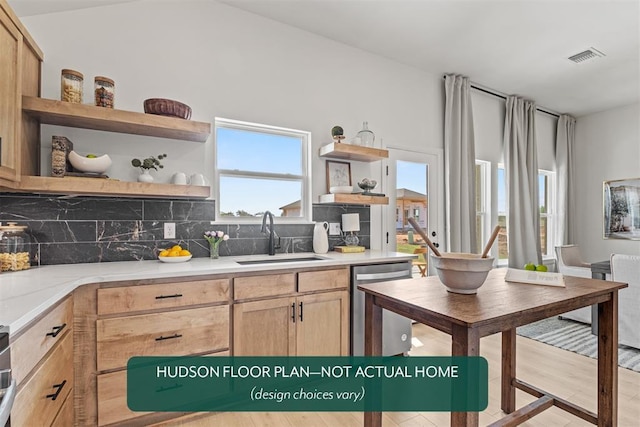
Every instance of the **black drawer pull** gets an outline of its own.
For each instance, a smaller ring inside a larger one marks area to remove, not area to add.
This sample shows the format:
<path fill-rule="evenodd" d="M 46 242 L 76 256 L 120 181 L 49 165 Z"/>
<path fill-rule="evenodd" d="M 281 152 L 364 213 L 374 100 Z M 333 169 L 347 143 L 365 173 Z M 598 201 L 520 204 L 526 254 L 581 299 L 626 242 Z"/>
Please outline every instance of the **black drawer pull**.
<path fill-rule="evenodd" d="M 57 389 L 55 393 L 47 395 L 46 398 L 50 398 L 53 401 L 55 401 L 58 397 L 60 393 L 65 385 L 67 381 L 65 380 L 63 380 L 63 382 L 59 384 L 53 385 L 52 388 Z"/>
<path fill-rule="evenodd" d="M 183 294 L 174 294 L 172 295 L 164 295 L 156 296 L 155 299 L 163 299 L 174 298 L 178 298 L 183 296 Z"/>
<path fill-rule="evenodd" d="M 303 320 L 303 302 L 300 302 L 299 304 L 300 312 L 299 316 L 301 323 Z"/>
<path fill-rule="evenodd" d="M 61 324 L 63 325 L 57 326 L 56 326 L 52 328 L 53 332 L 50 332 L 46 334 L 46 336 L 50 336 L 55 338 L 67 325 L 66 323 Z"/>
<path fill-rule="evenodd" d="M 292 311 L 292 315 L 291 317 L 294 324 L 296 320 L 296 316 L 295 312 L 296 310 L 295 303 L 293 303 L 291 305 Z"/>
<path fill-rule="evenodd" d="M 174 339 L 182 337 L 182 334 L 176 334 L 178 333 L 174 334 L 175 335 L 164 337 L 166 336 L 161 336 L 157 338 L 155 338 L 156 341 L 160 341 L 165 340 Z"/>

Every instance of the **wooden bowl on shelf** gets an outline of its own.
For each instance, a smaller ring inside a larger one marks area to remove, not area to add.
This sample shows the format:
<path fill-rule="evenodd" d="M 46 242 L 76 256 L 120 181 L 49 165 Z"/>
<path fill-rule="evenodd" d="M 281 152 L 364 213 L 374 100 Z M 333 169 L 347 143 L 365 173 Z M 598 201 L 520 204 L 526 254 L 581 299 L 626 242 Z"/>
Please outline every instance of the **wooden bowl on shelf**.
<path fill-rule="evenodd" d="M 189 106 L 180 102 L 173 100 L 161 98 L 153 98 L 144 100 L 144 113 L 180 118 L 188 120 L 190 119 L 192 111 Z"/>

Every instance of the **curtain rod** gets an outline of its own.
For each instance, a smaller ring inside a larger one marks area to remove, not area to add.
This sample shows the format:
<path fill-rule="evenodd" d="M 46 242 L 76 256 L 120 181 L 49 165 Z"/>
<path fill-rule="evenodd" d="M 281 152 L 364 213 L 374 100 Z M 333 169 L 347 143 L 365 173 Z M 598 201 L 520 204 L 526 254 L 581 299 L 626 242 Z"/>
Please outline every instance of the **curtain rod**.
<path fill-rule="evenodd" d="M 470 86 L 471 88 L 485 93 L 502 99 L 506 101 L 506 96 L 503 95 L 495 91 L 490 90 L 471 84 Z M 559 118 L 559 114 L 553 113 L 545 110 L 539 107 L 536 107 L 536 110 L 549 115 Z M 446 75 L 442 77 L 446 80 Z"/>

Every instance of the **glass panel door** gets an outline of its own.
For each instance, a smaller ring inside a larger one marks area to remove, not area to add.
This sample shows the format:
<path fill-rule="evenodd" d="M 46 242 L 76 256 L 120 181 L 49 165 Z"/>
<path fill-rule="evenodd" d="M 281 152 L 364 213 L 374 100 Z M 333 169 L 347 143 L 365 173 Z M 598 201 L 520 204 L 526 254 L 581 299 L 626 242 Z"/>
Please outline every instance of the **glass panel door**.
<path fill-rule="evenodd" d="M 414 263 L 414 277 L 429 274 L 428 262 L 430 253 L 420 253 L 426 246 L 424 239 L 416 232 L 408 221 L 410 217 L 414 218 L 433 243 L 439 245 L 441 233 L 438 218 L 438 155 L 395 149 L 389 149 L 387 185 L 390 202 L 390 207 L 388 217 L 385 221 L 387 228 L 383 236 L 385 240 L 382 246 L 391 251 L 410 253 L 418 253 L 418 258 Z"/>

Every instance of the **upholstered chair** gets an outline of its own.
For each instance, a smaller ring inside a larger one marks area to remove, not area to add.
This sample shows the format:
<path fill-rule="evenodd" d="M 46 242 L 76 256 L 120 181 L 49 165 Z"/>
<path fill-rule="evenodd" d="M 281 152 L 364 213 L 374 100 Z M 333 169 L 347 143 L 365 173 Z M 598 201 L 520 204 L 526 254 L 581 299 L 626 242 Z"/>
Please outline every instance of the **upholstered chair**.
<path fill-rule="evenodd" d="M 636 348 L 640 349 L 640 330 L 638 326 L 640 323 L 640 311 L 638 307 L 640 304 L 640 256 L 635 255 L 613 254 L 611 260 L 612 279 L 615 281 L 628 283 L 628 287 L 619 291 L 619 302 L 618 311 L 619 327 L 618 331 L 619 337 L 619 343 Z"/>

